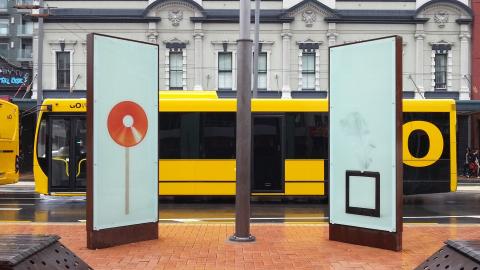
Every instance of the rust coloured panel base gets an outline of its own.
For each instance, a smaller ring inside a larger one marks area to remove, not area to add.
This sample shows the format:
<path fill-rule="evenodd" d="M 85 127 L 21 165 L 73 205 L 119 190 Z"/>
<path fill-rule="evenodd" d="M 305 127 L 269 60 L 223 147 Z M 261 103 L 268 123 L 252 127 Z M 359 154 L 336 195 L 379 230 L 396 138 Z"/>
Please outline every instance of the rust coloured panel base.
<path fill-rule="evenodd" d="M 158 239 L 158 222 L 151 223 L 147 223 L 119 227 L 100 230 L 87 230 L 87 247 L 90 249 L 98 249 L 110 247 L 125 244 L 142 241 L 150 240 L 154 240 Z"/>
<path fill-rule="evenodd" d="M 352 244 L 361 245 L 384 249 L 395 251 L 400 251 L 402 248 L 402 232 L 389 232 L 377 230 L 356 227 L 337 224 L 329 224 L 329 240 L 343 242 Z"/>

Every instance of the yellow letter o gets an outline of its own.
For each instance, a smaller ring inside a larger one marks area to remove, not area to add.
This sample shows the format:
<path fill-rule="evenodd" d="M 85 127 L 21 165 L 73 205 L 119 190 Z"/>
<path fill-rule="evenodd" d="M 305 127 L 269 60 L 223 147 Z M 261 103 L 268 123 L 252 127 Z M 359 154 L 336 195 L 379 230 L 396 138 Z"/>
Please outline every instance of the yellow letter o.
<path fill-rule="evenodd" d="M 443 137 L 440 130 L 433 124 L 429 122 L 423 121 L 412 121 L 404 124 L 403 127 L 403 162 L 409 166 L 418 167 L 425 167 L 430 165 L 436 162 L 442 155 L 444 146 Z M 408 140 L 411 133 L 416 130 L 423 130 L 427 135 L 429 139 L 429 148 L 427 153 L 425 156 L 418 158 L 414 157 L 411 153 L 408 146 Z"/>

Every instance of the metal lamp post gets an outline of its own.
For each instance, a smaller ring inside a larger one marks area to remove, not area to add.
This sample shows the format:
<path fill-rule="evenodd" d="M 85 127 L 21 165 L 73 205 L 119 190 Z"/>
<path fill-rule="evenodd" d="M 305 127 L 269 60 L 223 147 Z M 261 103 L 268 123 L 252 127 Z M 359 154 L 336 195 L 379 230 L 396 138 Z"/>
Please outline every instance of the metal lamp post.
<path fill-rule="evenodd" d="M 237 74 L 237 103 L 236 126 L 236 208 L 235 233 L 230 237 L 230 241 L 245 242 L 255 241 L 255 237 L 250 234 L 250 202 L 251 158 L 252 145 L 251 140 L 251 130 L 252 126 L 251 119 L 251 95 L 252 63 L 250 60 L 252 56 L 252 41 L 250 38 L 250 0 L 240 0 L 240 34 L 237 43 L 238 49 Z"/>

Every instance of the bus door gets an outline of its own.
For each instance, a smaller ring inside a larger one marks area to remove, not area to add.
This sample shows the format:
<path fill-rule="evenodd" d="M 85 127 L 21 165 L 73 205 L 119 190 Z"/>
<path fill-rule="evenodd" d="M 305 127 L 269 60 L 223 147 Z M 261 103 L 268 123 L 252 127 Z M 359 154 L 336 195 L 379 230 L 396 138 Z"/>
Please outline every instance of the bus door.
<path fill-rule="evenodd" d="M 284 181 L 283 177 L 284 173 L 283 162 L 283 138 L 282 134 L 283 130 L 283 117 L 279 116 L 271 116 L 255 115 L 253 118 L 253 143 L 252 182 L 252 192 L 263 193 L 269 193 L 267 192 L 277 193 L 284 192 Z"/>
<path fill-rule="evenodd" d="M 51 192 L 84 192 L 86 188 L 86 121 L 85 117 L 77 116 L 51 116 L 49 119 L 48 155 L 49 163 L 49 184 Z"/>

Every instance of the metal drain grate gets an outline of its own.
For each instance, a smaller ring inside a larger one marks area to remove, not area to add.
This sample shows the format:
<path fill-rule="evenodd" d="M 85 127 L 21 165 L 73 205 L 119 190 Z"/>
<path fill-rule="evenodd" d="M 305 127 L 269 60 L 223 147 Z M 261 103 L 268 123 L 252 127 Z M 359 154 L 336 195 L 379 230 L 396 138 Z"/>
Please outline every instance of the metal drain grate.
<path fill-rule="evenodd" d="M 66 270 L 88 270 L 92 269 L 83 260 L 78 257 L 70 250 L 58 241 L 59 237 L 55 235 L 0 235 L 0 270 Z"/>
<path fill-rule="evenodd" d="M 476 261 L 470 257 L 465 255 L 461 252 L 447 245 L 445 245 L 415 269 L 418 270 L 440 270 L 438 269 L 446 270 L 444 269 L 453 270 L 480 270 L 480 264 Z"/>
<path fill-rule="evenodd" d="M 28 258 L 12 268 L 10 269 L 19 270 L 35 270 L 39 269 L 66 270 L 89 270 L 93 269 L 90 267 L 82 260 L 67 248 L 59 242 L 57 242 Z"/>

